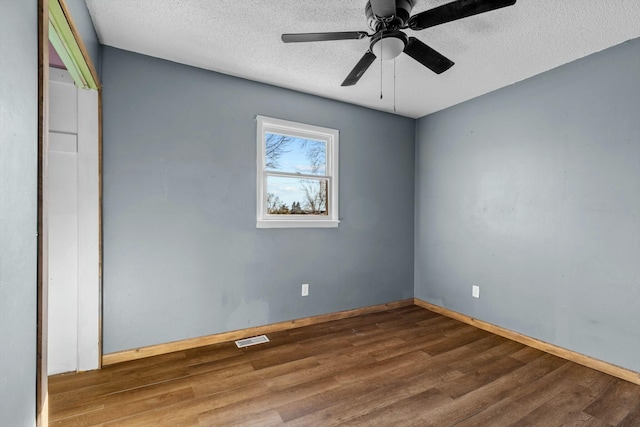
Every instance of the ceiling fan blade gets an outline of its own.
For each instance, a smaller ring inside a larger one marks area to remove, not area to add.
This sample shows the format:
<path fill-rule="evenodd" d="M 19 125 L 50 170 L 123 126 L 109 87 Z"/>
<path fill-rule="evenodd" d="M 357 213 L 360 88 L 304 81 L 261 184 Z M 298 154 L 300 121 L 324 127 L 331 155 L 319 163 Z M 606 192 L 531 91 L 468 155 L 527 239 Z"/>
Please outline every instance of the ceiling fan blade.
<path fill-rule="evenodd" d="M 376 57 L 369 49 L 356 65 L 341 85 L 342 86 L 351 86 L 356 84 L 365 72 L 370 66 L 374 61 Z"/>
<path fill-rule="evenodd" d="M 396 14 L 396 0 L 370 0 L 371 7 L 374 14 L 379 17 L 383 18 L 390 17 Z"/>
<path fill-rule="evenodd" d="M 505 7 L 516 4 L 516 0 L 458 0 L 417 14 L 409 18 L 408 26 L 413 30 L 420 30 L 474 15 Z"/>
<path fill-rule="evenodd" d="M 281 34 L 282 41 L 286 43 L 301 42 L 333 41 L 334 40 L 347 40 L 354 39 L 358 40 L 369 36 L 368 33 L 361 31 L 353 31 L 351 32 L 336 32 L 314 33 Z"/>
<path fill-rule="evenodd" d="M 404 52 L 411 57 L 437 74 L 440 74 L 453 66 L 455 62 L 453 62 L 425 44 L 415 37 L 409 37 L 409 41 L 406 46 Z"/>

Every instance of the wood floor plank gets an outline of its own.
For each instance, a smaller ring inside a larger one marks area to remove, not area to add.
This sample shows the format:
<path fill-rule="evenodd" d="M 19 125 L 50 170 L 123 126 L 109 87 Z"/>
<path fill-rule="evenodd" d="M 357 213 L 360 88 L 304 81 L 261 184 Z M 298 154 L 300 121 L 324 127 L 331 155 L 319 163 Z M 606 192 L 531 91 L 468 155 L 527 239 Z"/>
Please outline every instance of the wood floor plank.
<path fill-rule="evenodd" d="M 195 396 L 191 387 L 186 387 L 174 391 L 168 392 L 145 398 L 132 400 L 115 405 L 113 404 L 96 411 L 87 412 L 77 417 L 74 421 L 86 426 L 98 425 L 113 420 L 115 412 L 119 417 L 124 418 L 149 411 L 159 407 L 171 406 L 181 402 L 185 402 L 194 398 Z"/>
<path fill-rule="evenodd" d="M 449 402 L 451 398 L 443 394 L 436 389 L 429 389 L 429 390 L 401 400 L 382 408 L 376 409 L 361 416 L 352 419 L 342 424 L 344 426 L 370 426 L 374 425 L 391 426 L 420 426 L 424 424 L 420 418 L 420 414 L 428 412 L 434 408 Z"/>
<path fill-rule="evenodd" d="M 262 357 L 252 362 L 251 363 L 254 369 L 258 370 L 288 362 L 309 358 L 313 354 L 302 347 L 302 346 L 296 344 L 294 345 L 290 345 L 278 347 L 276 351 L 271 352 L 268 357 Z"/>
<path fill-rule="evenodd" d="M 392 339 L 386 339 L 375 342 L 365 346 L 347 346 L 340 348 L 336 348 L 331 351 L 315 355 L 313 359 L 317 360 L 319 364 L 333 364 L 336 356 L 346 356 L 349 358 L 358 358 L 369 359 L 371 354 L 378 351 L 384 351 L 395 344 L 398 345 L 402 344 L 402 340 L 394 338 Z"/>
<path fill-rule="evenodd" d="M 309 414 L 315 413 L 344 401 L 365 393 L 371 389 L 370 384 L 358 383 L 340 387 L 336 389 L 300 398 L 288 403 L 276 407 L 282 419 L 286 422 L 302 417 Z"/>
<path fill-rule="evenodd" d="M 200 394 L 196 392 L 196 398 L 191 400 L 185 401 L 172 405 L 160 405 L 155 408 L 144 412 L 140 412 L 126 417 L 119 417 L 116 413 L 113 420 L 102 425 L 125 426 L 133 426 L 131 427 L 164 425 L 169 426 L 195 426 L 200 425 L 199 414 L 215 409 L 257 398 L 270 392 L 266 386 L 259 384 L 252 384 L 247 386 L 238 387 L 228 391 L 211 394 Z"/>
<path fill-rule="evenodd" d="M 95 386 L 99 384 L 104 384 L 110 382 L 111 378 L 111 374 L 97 370 L 92 371 L 75 373 L 67 373 L 50 377 L 52 379 L 52 383 L 49 387 L 49 392 L 55 394 L 60 394 L 69 391 L 76 390 L 80 388 Z"/>
<path fill-rule="evenodd" d="M 640 401 L 635 407 L 616 427 L 625 427 L 640 426 Z"/>
<path fill-rule="evenodd" d="M 537 358 L 547 353 L 540 350 L 530 347 L 524 346 L 523 344 L 523 348 L 509 356 L 513 358 L 521 361 L 526 363 Z"/>
<path fill-rule="evenodd" d="M 595 392 L 585 387 L 579 386 L 567 391 L 563 391 L 516 422 L 513 426 L 554 425 L 561 425 L 575 421 L 582 416 L 584 408 L 596 399 Z"/>
<path fill-rule="evenodd" d="M 474 371 L 466 374 L 461 377 L 442 386 L 439 390 L 455 399 L 491 383 L 499 378 L 504 377 L 511 372 L 523 366 L 523 362 L 518 361 L 514 359 L 506 358 L 502 360 L 497 360 L 490 364 L 485 365 Z"/>
<path fill-rule="evenodd" d="M 623 382 L 611 381 L 609 385 L 599 398 L 586 408 L 584 412 L 612 425 L 617 425 L 640 404 L 640 388 L 629 383 Z"/>
<path fill-rule="evenodd" d="M 511 392 L 518 387 L 518 383 L 509 379 L 502 378 L 485 385 L 454 400 L 433 410 L 421 415 L 424 420 L 424 426 L 433 426 L 454 425 L 463 421 L 477 414 L 491 406 L 494 402 L 499 402 L 507 398 Z"/>
<path fill-rule="evenodd" d="M 537 407 L 545 403 L 553 396 L 556 389 L 544 389 L 545 383 L 538 383 L 538 386 L 532 388 L 540 391 L 532 396 L 528 395 L 524 398 L 517 400 L 513 398 L 528 385 L 534 384 L 540 379 L 548 375 L 564 366 L 568 366 L 567 362 L 554 356 L 542 353 L 536 360 L 510 373 L 498 381 L 515 381 L 519 386 L 504 399 L 496 399 L 488 406 L 481 410 L 476 412 L 464 420 L 459 422 L 459 427 L 490 426 L 510 426 Z M 557 384 L 557 376 L 549 376 L 553 379 L 550 384 Z"/>
<path fill-rule="evenodd" d="M 333 364 L 328 363 L 324 363 L 302 370 L 298 370 L 271 377 L 265 379 L 264 382 L 271 389 L 282 389 L 294 385 L 317 379 L 329 377 L 344 371 L 349 371 L 363 365 L 374 363 L 376 360 L 363 357 L 353 357 L 350 355 L 337 355 Z"/>
<path fill-rule="evenodd" d="M 451 350 L 479 340 L 488 336 L 487 332 L 477 329 L 473 329 L 467 330 L 467 328 L 460 328 L 469 331 L 461 335 L 449 336 L 445 334 L 438 340 L 433 340 L 433 342 L 426 345 L 424 349 L 429 355 L 436 355 L 447 352 Z"/>
<path fill-rule="evenodd" d="M 463 360 L 458 361 L 451 364 L 451 367 L 465 373 L 473 371 L 483 366 L 505 358 L 507 356 L 521 349 L 523 345 L 509 340 L 505 340 L 497 345 L 490 347 Z M 512 360 L 517 360 L 521 363 L 526 363 L 514 358 L 509 358 Z"/>
<path fill-rule="evenodd" d="M 417 364 L 405 366 L 398 366 L 395 370 L 382 373 L 374 377 L 344 384 L 338 389 L 301 399 L 286 405 L 277 408 L 283 419 L 287 421 L 336 405 L 348 399 L 368 393 L 373 387 L 383 389 L 390 387 L 395 387 L 399 383 L 409 384 L 414 389 L 416 394 L 433 388 L 448 380 L 458 377 L 460 373 L 453 371 L 445 364 L 432 364 L 427 361 L 426 366 Z"/>
<path fill-rule="evenodd" d="M 384 375 L 388 375 L 394 371 L 402 370 L 419 365 L 425 366 L 431 357 L 422 351 L 416 351 L 414 352 L 398 356 L 394 358 L 374 362 L 374 363 L 360 365 L 347 371 L 341 371 L 333 376 L 341 383 L 349 383 L 361 381 L 368 381 Z"/>
<path fill-rule="evenodd" d="M 208 389 L 212 387 L 217 392 L 228 390 L 252 384 L 265 384 L 265 380 L 299 370 L 305 370 L 319 365 L 313 358 L 307 358 L 284 363 L 280 365 L 272 366 L 259 370 L 255 370 L 238 375 L 230 376 L 223 378 L 218 378 L 213 385 L 210 381 L 200 382 L 193 387 L 204 388 Z"/>
<path fill-rule="evenodd" d="M 336 404 L 293 420 L 286 423 L 287 426 L 330 426 L 341 425 L 346 422 L 365 415 L 375 410 L 385 408 L 398 402 L 421 393 L 423 390 L 417 390 L 404 381 L 397 381 L 382 387 L 369 386 L 368 391 L 360 395 L 347 399 L 343 400 Z"/>
<path fill-rule="evenodd" d="M 505 398 L 489 406 L 483 410 L 477 412 L 456 424 L 456 427 L 503 426 L 510 426 L 521 418 L 526 411 L 525 405 L 509 398 Z"/>
<path fill-rule="evenodd" d="M 136 373 L 134 377 L 125 377 L 97 385 L 94 387 L 85 387 L 59 394 L 51 393 L 49 397 L 50 408 L 60 407 L 64 407 L 66 402 L 76 402 L 84 400 L 91 397 L 104 396 L 124 390 L 145 387 L 160 383 L 173 381 L 182 378 L 186 378 L 190 375 L 186 368 L 180 368 L 170 371 L 164 371 L 157 373 L 153 371 L 142 370 Z"/>
<path fill-rule="evenodd" d="M 310 396 L 338 388 L 340 384 L 332 378 L 322 378 L 277 391 L 269 390 L 269 393 L 254 398 L 204 412 L 199 415 L 200 422 L 220 423 L 217 425 L 235 425 L 248 418 L 253 414 L 257 415 L 271 410 L 272 408 L 292 402 L 306 396 Z M 280 419 L 279 413 L 277 418 Z"/>
<path fill-rule="evenodd" d="M 230 426 L 259 427 L 281 426 L 283 422 L 276 410 L 268 410 L 260 413 L 253 413 L 241 415 L 239 416 L 236 414 L 226 418 L 219 415 L 204 414 L 199 417 L 199 426 L 205 427 Z"/>
<path fill-rule="evenodd" d="M 57 375 L 49 378 L 50 425 L 55 426 L 321 426 L 492 426 L 593 426 L 640 427 L 640 386 L 612 377 L 416 306 L 404 307 L 272 333 L 268 343 L 240 349 L 233 343 L 222 343 L 116 364 L 89 373 Z"/>

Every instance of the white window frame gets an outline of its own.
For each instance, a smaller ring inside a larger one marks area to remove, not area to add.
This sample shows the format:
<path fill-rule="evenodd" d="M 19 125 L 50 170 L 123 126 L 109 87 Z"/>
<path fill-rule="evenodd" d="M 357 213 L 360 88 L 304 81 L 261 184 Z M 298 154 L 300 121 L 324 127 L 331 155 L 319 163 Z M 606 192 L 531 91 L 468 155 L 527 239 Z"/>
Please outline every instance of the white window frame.
<path fill-rule="evenodd" d="M 339 185 L 338 181 L 339 161 L 339 134 L 338 130 L 257 115 L 257 126 L 257 228 L 334 228 L 339 226 Z M 314 175 L 315 179 L 320 178 L 328 180 L 328 210 L 327 215 L 276 215 L 267 213 L 267 176 L 288 176 L 283 173 L 268 172 L 265 167 L 266 160 L 265 158 L 266 140 L 265 136 L 267 132 L 275 133 L 300 138 L 322 141 L 326 143 L 326 175 Z"/>

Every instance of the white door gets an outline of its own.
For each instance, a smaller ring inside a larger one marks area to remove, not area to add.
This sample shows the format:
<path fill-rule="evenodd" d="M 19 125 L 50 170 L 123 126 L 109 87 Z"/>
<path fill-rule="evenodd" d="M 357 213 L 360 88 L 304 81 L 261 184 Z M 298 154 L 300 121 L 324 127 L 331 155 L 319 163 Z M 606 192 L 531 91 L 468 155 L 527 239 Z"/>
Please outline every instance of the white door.
<path fill-rule="evenodd" d="M 98 127 L 98 91 L 77 89 L 67 71 L 51 68 L 50 73 L 49 98 L 50 102 L 48 181 L 49 238 L 48 319 L 48 374 L 95 369 L 99 367 L 100 311 L 99 254 Z"/>

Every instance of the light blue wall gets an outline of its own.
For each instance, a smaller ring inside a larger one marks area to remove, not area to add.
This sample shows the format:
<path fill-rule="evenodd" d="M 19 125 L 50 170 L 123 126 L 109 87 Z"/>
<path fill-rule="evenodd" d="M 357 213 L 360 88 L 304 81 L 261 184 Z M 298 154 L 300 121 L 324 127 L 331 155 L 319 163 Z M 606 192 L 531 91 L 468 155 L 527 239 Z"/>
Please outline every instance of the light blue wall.
<path fill-rule="evenodd" d="M 103 46 L 102 66 L 104 131 L 103 155 L 104 165 L 104 353 L 410 298 L 413 294 L 414 120 L 261 84 Z M 340 133 L 340 224 L 338 229 L 256 229 L 256 114 L 338 129 Z M 310 297 L 300 297 L 301 283 L 310 283 Z"/>
<path fill-rule="evenodd" d="M 101 64 L 101 47 L 91 18 L 85 0 L 64 0 L 72 16 L 73 22 L 77 29 L 84 45 L 95 68 L 100 76 Z"/>
<path fill-rule="evenodd" d="M 416 192 L 415 296 L 420 299 L 640 372 L 640 39 L 636 39 L 422 119 L 417 122 Z M 470 297 L 473 283 L 482 287 L 480 300 Z"/>
<path fill-rule="evenodd" d="M 37 0 L 16 1 L 3 1 L 0 16 L 0 249 L 0 426 L 34 426 L 36 417 L 36 295 L 37 277 L 37 163 L 38 91 Z"/>

